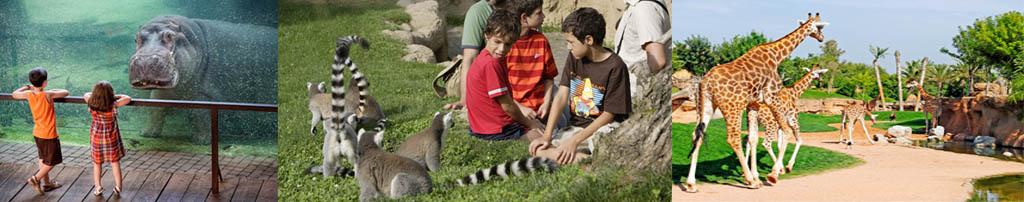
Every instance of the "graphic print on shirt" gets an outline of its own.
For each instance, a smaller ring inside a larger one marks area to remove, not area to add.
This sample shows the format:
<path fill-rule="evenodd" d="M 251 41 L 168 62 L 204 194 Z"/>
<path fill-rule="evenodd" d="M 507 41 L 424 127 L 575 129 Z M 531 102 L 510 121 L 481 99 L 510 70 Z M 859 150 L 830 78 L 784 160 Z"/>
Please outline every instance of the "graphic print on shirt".
<path fill-rule="evenodd" d="M 570 108 L 575 115 L 589 119 L 593 119 L 592 116 L 598 116 L 602 113 L 599 108 L 605 95 L 604 93 L 605 87 L 594 85 L 589 78 L 581 78 L 576 74 L 570 82 Z"/>

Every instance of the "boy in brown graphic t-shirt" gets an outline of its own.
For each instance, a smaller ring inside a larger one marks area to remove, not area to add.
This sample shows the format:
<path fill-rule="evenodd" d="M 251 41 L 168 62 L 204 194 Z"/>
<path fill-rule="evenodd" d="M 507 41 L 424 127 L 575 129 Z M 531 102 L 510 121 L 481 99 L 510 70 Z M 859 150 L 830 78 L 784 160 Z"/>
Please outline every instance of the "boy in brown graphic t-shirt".
<path fill-rule="evenodd" d="M 573 12 L 566 17 L 562 25 L 562 30 L 565 35 L 571 55 L 567 60 L 555 99 L 549 113 L 549 118 L 542 137 L 531 142 L 529 149 L 531 155 L 551 158 L 562 164 L 575 162 L 583 157 L 577 155 L 577 146 L 610 123 L 624 120 L 631 112 L 631 106 L 628 71 L 621 58 L 608 49 L 601 46 L 605 34 L 603 17 L 595 9 L 583 7 Z M 566 132 L 575 134 L 563 134 L 561 145 L 552 145 L 552 138 L 558 120 L 566 106 L 570 113 L 569 122 L 571 126 L 584 128 L 578 132 Z"/>

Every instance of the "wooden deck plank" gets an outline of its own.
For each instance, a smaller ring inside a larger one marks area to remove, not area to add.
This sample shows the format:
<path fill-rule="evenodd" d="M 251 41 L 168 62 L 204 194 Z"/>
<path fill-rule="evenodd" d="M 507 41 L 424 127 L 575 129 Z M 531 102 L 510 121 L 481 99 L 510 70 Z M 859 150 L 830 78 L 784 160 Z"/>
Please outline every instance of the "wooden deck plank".
<path fill-rule="evenodd" d="M 28 182 L 25 182 L 20 191 L 11 201 L 42 201 L 46 199 L 48 195 L 52 195 L 56 193 L 50 192 L 44 192 L 42 195 L 29 186 L 27 186 Z M 55 166 L 48 174 L 52 181 L 55 177 L 59 175 L 64 168 L 64 166 Z M 41 178 L 39 183 L 43 183 Z M 57 195 L 62 195 L 61 193 Z"/>
<path fill-rule="evenodd" d="M 264 180 L 258 196 L 256 202 L 278 202 L 278 194 L 277 187 L 278 185 L 277 180 Z"/>
<path fill-rule="evenodd" d="M 259 194 L 260 189 L 262 185 L 262 180 L 259 180 L 251 178 L 240 178 L 239 180 L 238 187 L 235 192 L 234 196 L 231 199 L 232 202 L 254 202 Z"/>
<path fill-rule="evenodd" d="M 14 179 L 13 174 L 12 172 L 17 170 L 18 169 L 14 164 L 8 163 L 0 163 L 0 185 L 4 184 L 7 180 L 12 179 Z"/>
<path fill-rule="evenodd" d="M 138 188 L 136 196 L 130 201 L 142 201 L 147 202 L 156 201 L 159 196 L 164 188 L 168 183 L 169 178 L 171 177 L 171 173 L 161 172 L 152 172 L 149 176 L 145 181 L 145 183 Z"/>
<path fill-rule="evenodd" d="M 139 188 L 145 181 L 150 174 L 150 171 L 134 170 L 132 172 L 128 172 L 123 179 L 123 184 L 122 191 L 120 195 L 116 195 L 109 197 L 108 202 L 111 201 L 115 202 L 120 201 L 131 201 L 135 196 L 138 192 Z"/>
<path fill-rule="evenodd" d="M 100 196 L 93 196 L 91 192 L 96 187 L 91 187 L 89 195 L 85 197 L 83 201 L 88 202 L 104 202 L 109 200 L 114 197 L 113 186 L 116 186 L 115 180 L 113 177 L 113 171 L 109 168 L 105 168 L 101 177 L 101 184 L 104 188 L 104 193 Z M 130 172 L 122 170 L 122 180 L 127 180 L 127 176 Z"/>
<path fill-rule="evenodd" d="M 88 196 L 92 196 L 93 186 L 94 185 L 93 178 L 93 172 L 92 168 L 82 168 L 83 170 L 78 177 L 78 179 L 72 184 L 64 195 L 59 201 L 62 202 L 82 202 Z"/>
<path fill-rule="evenodd" d="M 193 174 L 182 174 L 178 173 L 172 175 L 157 201 L 159 202 L 164 201 L 171 202 L 175 202 L 182 201 L 185 194 L 187 190 L 195 175 Z"/>
<path fill-rule="evenodd" d="M 64 167 L 64 169 L 57 175 L 52 179 L 63 185 L 61 187 L 50 191 L 46 194 L 44 201 L 50 202 L 54 202 L 60 200 L 60 198 L 66 195 L 70 189 L 73 184 L 78 180 L 78 178 L 83 171 L 83 169 L 79 167 Z"/>
<path fill-rule="evenodd" d="M 16 169 L 11 172 L 3 172 L 9 174 L 10 174 L 9 180 L 0 185 L 0 202 L 11 201 L 11 199 L 15 197 L 27 184 L 27 180 L 29 176 L 37 171 L 36 165 L 24 164 L 26 165 L 17 165 L 10 167 Z M 39 194 L 34 190 L 29 190 L 33 193 Z"/>
<path fill-rule="evenodd" d="M 239 185 L 239 178 L 226 178 L 220 185 L 220 193 L 218 194 L 211 193 L 207 198 L 206 201 L 211 202 L 225 202 L 230 201 L 233 196 L 235 191 Z"/>
<path fill-rule="evenodd" d="M 180 201 L 185 202 L 205 202 L 211 191 L 210 180 L 211 176 L 208 174 L 205 175 L 196 175 L 194 176 L 185 193 Z"/>

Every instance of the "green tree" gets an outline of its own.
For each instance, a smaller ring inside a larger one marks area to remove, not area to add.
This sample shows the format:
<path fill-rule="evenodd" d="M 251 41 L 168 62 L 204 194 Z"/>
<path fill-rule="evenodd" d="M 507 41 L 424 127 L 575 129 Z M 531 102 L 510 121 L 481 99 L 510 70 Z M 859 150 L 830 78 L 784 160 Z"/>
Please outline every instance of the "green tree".
<path fill-rule="evenodd" d="M 819 47 L 822 52 L 822 57 L 821 61 L 819 65 L 823 68 L 829 69 L 829 73 L 828 92 L 832 92 L 833 83 L 835 76 L 838 72 L 837 69 L 840 56 L 845 53 L 845 50 L 839 48 L 835 40 L 830 40 L 825 42 L 825 44 Z"/>
<path fill-rule="evenodd" d="M 937 64 L 932 66 L 931 71 L 932 71 L 932 75 L 930 78 L 931 81 L 938 83 L 939 94 L 936 96 L 943 97 L 944 88 L 944 84 L 953 80 L 956 72 L 948 65 Z"/>
<path fill-rule="evenodd" d="M 879 94 L 879 99 L 883 100 L 883 104 L 885 99 L 884 92 L 880 89 L 883 89 L 881 81 L 880 71 L 878 65 L 878 59 L 883 58 L 886 54 L 889 48 L 883 48 L 871 45 L 869 45 L 869 49 L 873 57 L 874 57 L 873 64 L 874 65 L 876 81 Z"/>
<path fill-rule="evenodd" d="M 684 69 L 688 70 L 696 75 L 702 75 L 713 67 L 720 63 L 719 62 L 713 53 L 711 42 L 706 38 L 698 35 L 693 35 L 682 42 L 676 42 L 676 48 L 674 49 L 673 68 L 675 70 Z"/>
<path fill-rule="evenodd" d="M 969 65 L 977 65 L 975 70 L 988 66 L 992 66 L 1013 83 L 1013 93 L 1010 100 L 1020 101 L 1024 96 L 1022 88 L 1024 81 L 1024 16 L 1018 11 L 1010 11 L 1006 13 L 977 20 L 971 25 L 960 27 L 958 35 L 953 37 L 953 47 L 957 49 L 955 54 L 944 48 L 939 50 Z"/>
<path fill-rule="evenodd" d="M 752 31 L 746 35 L 735 35 L 731 41 L 726 41 L 716 47 L 714 52 L 718 60 L 723 63 L 730 62 L 738 58 L 755 46 L 771 41 L 762 34 Z"/>

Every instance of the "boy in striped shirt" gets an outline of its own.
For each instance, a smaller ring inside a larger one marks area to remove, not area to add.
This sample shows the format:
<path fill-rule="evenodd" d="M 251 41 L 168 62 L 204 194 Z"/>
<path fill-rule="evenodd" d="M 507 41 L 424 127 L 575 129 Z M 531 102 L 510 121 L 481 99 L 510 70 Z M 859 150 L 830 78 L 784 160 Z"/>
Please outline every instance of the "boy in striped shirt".
<path fill-rule="evenodd" d="M 517 103 L 524 116 L 530 119 L 544 119 L 550 107 L 550 101 L 554 84 L 553 80 L 558 74 L 550 44 L 546 37 L 538 31 L 544 20 L 545 16 L 541 8 L 543 0 L 512 0 L 507 6 L 521 24 L 521 29 L 518 40 L 513 45 L 505 59 L 508 69 L 508 78 L 512 97 Z"/>

